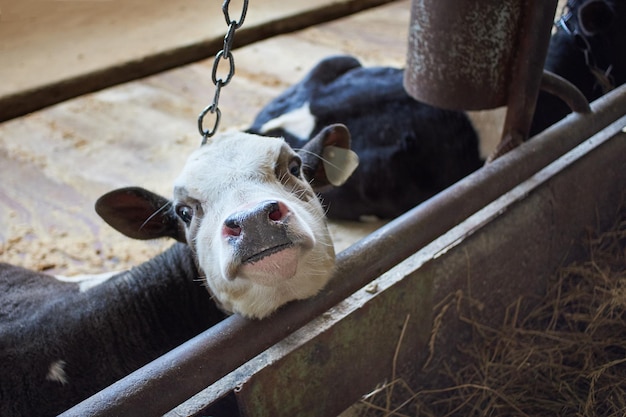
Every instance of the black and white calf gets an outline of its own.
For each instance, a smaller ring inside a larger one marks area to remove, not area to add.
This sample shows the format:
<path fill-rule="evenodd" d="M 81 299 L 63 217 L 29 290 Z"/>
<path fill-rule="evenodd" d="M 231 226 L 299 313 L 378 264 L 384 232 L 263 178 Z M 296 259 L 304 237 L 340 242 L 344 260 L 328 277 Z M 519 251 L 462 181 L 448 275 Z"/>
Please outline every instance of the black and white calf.
<path fill-rule="evenodd" d="M 465 113 L 438 109 L 415 100 L 407 95 L 403 87 L 403 70 L 386 67 L 362 67 L 358 60 L 350 56 L 336 56 L 323 59 L 298 83 L 292 86 L 261 110 L 247 131 L 268 136 L 282 136 L 295 148 L 300 147 L 326 125 L 332 123 L 344 123 L 349 129 L 353 137 L 352 148 L 359 156 L 360 164 L 352 177 L 340 188 L 322 191 L 321 196 L 331 218 L 358 219 L 363 216 L 373 215 L 382 218 L 396 217 L 482 166 L 477 135 Z"/>
<path fill-rule="evenodd" d="M 175 186 L 173 202 L 140 188 L 126 188 L 108 193 L 97 202 L 96 209 L 109 224 L 132 237 L 146 239 L 168 236 L 189 244 L 177 243 L 161 255 L 131 270 L 109 277 L 72 282 L 6 264 L 0 264 L 0 415 L 4 417 L 55 415 L 204 330 L 226 316 L 222 310 L 256 318 L 265 317 L 287 302 L 313 296 L 327 283 L 333 271 L 335 256 L 322 208 L 310 184 L 327 185 L 326 172 L 318 156 L 326 149 L 348 148 L 350 139 L 344 126 L 336 125 L 324 130 L 297 154 L 283 140 L 240 133 L 225 134 L 214 138 L 191 155 Z"/>
<path fill-rule="evenodd" d="M 141 239 L 152 239 L 168 236 L 192 246 L 208 289 L 223 310 L 254 318 L 261 318 L 270 314 L 279 306 L 291 300 L 307 298 L 317 293 L 328 281 L 333 270 L 335 255 L 323 209 L 313 189 L 341 184 L 356 167 L 343 158 L 334 158 L 332 164 L 320 156 L 350 151 L 350 134 L 344 125 L 335 124 L 325 128 L 296 153 L 284 140 L 238 132 L 226 133 L 214 138 L 191 155 L 174 186 L 174 197 L 172 201 L 140 188 L 126 188 L 106 194 L 96 203 L 96 210 L 111 226 L 130 237 Z"/>
<path fill-rule="evenodd" d="M 568 0 L 565 13 L 557 23 L 557 29 L 551 38 L 545 65 L 545 69 L 566 79 L 576 86 L 589 101 L 594 101 L 609 90 L 626 82 L 626 2 L 622 0 Z M 572 112 L 562 100 L 546 92 L 540 92 L 529 136 L 537 134 Z"/>

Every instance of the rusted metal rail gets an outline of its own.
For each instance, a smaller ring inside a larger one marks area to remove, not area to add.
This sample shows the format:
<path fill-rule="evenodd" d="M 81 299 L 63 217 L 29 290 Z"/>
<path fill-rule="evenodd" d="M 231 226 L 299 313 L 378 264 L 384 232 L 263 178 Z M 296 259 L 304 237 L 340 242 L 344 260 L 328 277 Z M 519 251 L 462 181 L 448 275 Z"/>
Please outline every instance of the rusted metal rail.
<path fill-rule="evenodd" d="M 112 416 L 160 415 L 175 407 L 338 303 L 421 248 L 588 138 L 603 129 L 626 113 L 626 86 L 622 86 L 592 103 L 592 113 L 587 115 L 573 114 L 521 146 L 452 186 L 358 242 L 338 255 L 338 266 L 333 280 L 321 294 L 311 299 L 290 304 L 268 319 L 260 321 L 251 321 L 238 316 L 232 316 L 168 353 L 65 412 L 62 416 Z"/>
<path fill-rule="evenodd" d="M 401 389 L 400 378 L 414 393 L 430 386 L 444 363 L 453 370 L 470 366 L 458 346 L 465 346 L 479 337 L 461 317 L 478 319 L 482 325 L 497 329 L 504 323 L 512 305 L 524 300 L 522 312 L 539 301 L 550 277 L 566 259 L 578 259 L 583 245 L 573 245 L 593 227 L 600 231 L 613 224 L 626 184 L 626 134 L 622 132 L 626 123 L 624 116 L 513 188 L 357 292 L 176 409 L 166 417 L 195 416 L 233 416 L 234 411 L 202 408 L 214 402 L 210 395 L 233 391 L 241 417 L 335 417 L 366 394 L 377 397 L 381 406 L 392 390 L 394 399 Z"/>
<path fill-rule="evenodd" d="M 234 390 L 242 416 L 335 416 L 383 381 L 395 380 L 399 375 L 390 376 L 391 369 L 404 369 L 402 376 L 409 384 L 410 373 L 420 369 L 429 350 L 426 346 L 431 333 L 433 305 L 440 305 L 443 297 L 464 292 L 474 295 L 490 313 L 495 325 L 501 324 L 502 308 L 523 294 L 539 294 L 544 287 L 546 275 L 563 261 L 564 253 L 572 254 L 571 243 L 589 225 L 603 226 L 612 215 L 626 184 L 624 132 L 615 137 L 626 125 L 626 115 L 503 195 L 390 270 L 334 307 L 172 411 L 168 416 L 206 415 L 205 406 Z M 448 340 L 435 350 L 439 359 L 455 353 L 453 347 L 464 342 L 462 330 L 448 320 L 437 330 L 438 338 Z M 408 328 L 398 351 L 398 340 L 402 321 Z M 411 387 L 420 387 L 420 382 L 412 382 Z"/>

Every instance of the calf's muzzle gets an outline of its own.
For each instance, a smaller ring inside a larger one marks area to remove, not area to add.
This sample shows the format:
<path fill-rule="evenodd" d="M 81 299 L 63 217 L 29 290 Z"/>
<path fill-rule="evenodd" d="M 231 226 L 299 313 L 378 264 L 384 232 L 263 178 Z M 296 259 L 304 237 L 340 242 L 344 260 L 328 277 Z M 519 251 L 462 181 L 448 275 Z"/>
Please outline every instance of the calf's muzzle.
<path fill-rule="evenodd" d="M 223 224 L 223 234 L 228 242 L 233 248 L 235 254 L 241 263 L 252 263 L 292 246 L 294 242 L 290 239 L 288 231 L 288 223 L 291 212 L 284 203 L 272 200 L 262 202 L 251 208 L 234 213 L 227 217 Z"/>

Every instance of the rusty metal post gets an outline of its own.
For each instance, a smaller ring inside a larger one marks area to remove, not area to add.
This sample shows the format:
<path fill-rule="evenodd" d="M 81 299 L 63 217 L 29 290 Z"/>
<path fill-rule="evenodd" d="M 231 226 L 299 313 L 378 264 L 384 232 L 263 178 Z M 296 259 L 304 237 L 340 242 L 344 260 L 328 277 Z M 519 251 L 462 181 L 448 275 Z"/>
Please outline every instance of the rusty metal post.
<path fill-rule="evenodd" d="M 538 93 L 548 46 L 557 0 L 413 0 L 412 5 L 406 68 L 404 82 L 407 92 L 415 98 L 441 108 L 464 110 L 482 110 L 507 105 L 508 109 L 503 135 L 507 142 L 518 144 L 527 137 Z"/>
<path fill-rule="evenodd" d="M 554 18 L 557 0 L 529 0 L 525 8 L 525 14 L 519 29 L 522 35 L 518 44 L 516 58 L 512 68 L 511 84 L 508 92 L 507 111 L 500 143 L 492 158 L 496 158 L 517 146 L 527 139 L 535 109 L 550 38 L 552 23 Z"/>
<path fill-rule="evenodd" d="M 488 0 L 483 1 L 467 0 L 413 0 L 412 5 L 404 85 L 408 93 L 415 98 L 441 108 L 464 110 L 475 110 L 499 107 L 506 104 L 511 77 L 510 70 L 515 58 L 515 46 L 518 42 L 520 20 L 522 5 L 520 1 Z"/>

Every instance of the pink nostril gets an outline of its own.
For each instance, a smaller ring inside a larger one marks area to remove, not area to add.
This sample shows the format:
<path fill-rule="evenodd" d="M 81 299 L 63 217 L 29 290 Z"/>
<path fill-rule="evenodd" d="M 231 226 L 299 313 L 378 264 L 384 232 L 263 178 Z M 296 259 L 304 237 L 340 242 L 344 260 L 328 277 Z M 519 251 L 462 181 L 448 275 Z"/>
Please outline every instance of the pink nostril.
<path fill-rule="evenodd" d="M 225 220 L 222 226 L 222 235 L 226 237 L 240 237 L 247 229 L 252 228 L 254 230 L 261 225 L 265 224 L 269 221 L 278 223 L 282 221 L 289 215 L 290 211 L 284 203 L 276 201 L 265 201 L 255 207 L 234 213 Z"/>
<path fill-rule="evenodd" d="M 275 221 L 279 221 L 285 218 L 289 212 L 289 211 L 285 204 L 284 204 L 280 202 L 277 202 L 273 204 L 272 203 L 271 210 L 268 215 L 270 220 Z"/>
<path fill-rule="evenodd" d="M 226 227 L 224 227 L 224 234 L 228 236 L 238 237 L 241 233 L 241 228 L 239 227 L 232 228 Z"/>
<path fill-rule="evenodd" d="M 241 228 L 238 223 L 238 222 L 233 219 L 229 218 L 224 222 L 223 233 L 226 236 L 231 236 L 236 237 L 240 235 L 241 233 Z"/>

